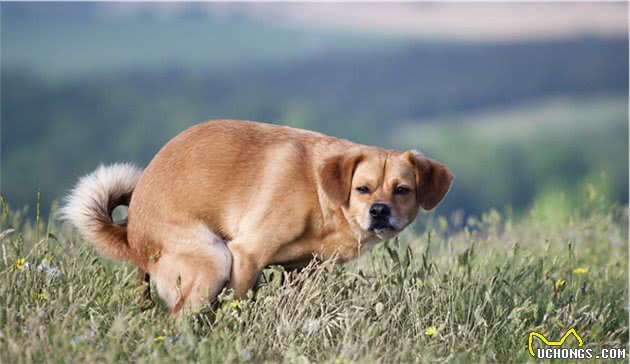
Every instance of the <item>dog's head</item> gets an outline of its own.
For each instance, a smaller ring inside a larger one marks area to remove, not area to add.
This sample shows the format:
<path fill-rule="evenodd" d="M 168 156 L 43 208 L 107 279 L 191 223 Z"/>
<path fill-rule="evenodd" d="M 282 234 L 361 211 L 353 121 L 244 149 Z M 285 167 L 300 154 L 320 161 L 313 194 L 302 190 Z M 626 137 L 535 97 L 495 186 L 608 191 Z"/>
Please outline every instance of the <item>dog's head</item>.
<path fill-rule="evenodd" d="M 342 209 L 349 222 L 363 231 L 363 235 L 372 236 L 382 239 L 393 237 L 414 220 L 420 207 L 426 210 L 431 210 L 445 197 L 451 185 L 453 175 L 445 165 L 427 158 L 415 151 L 403 152 L 367 148 L 328 158 L 318 170 L 320 184 L 327 198 L 336 206 Z"/>

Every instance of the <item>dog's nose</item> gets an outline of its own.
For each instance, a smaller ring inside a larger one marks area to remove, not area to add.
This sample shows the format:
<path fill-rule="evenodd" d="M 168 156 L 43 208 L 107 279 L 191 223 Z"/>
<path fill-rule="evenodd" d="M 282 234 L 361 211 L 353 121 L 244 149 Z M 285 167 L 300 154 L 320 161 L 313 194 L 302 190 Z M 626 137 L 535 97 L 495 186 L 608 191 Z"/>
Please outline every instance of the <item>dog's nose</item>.
<path fill-rule="evenodd" d="M 369 212 L 370 216 L 371 216 L 375 218 L 388 218 L 390 215 L 390 209 L 388 205 L 381 203 L 374 203 L 370 208 Z"/>

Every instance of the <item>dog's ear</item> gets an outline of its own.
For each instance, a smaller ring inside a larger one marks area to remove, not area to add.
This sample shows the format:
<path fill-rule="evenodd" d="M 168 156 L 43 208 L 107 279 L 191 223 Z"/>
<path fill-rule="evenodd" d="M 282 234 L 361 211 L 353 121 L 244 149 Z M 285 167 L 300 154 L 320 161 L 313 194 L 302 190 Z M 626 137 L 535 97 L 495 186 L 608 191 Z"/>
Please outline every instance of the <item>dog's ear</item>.
<path fill-rule="evenodd" d="M 404 153 L 403 157 L 407 159 L 415 167 L 416 181 L 416 195 L 418 204 L 427 211 L 432 209 L 439 204 L 446 195 L 450 188 L 454 176 L 444 164 L 427 158 L 417 151 L 409 151 Z"/>
<path fill-rule="evenodd" d="M 346 204 L 349 199 L 352 179 L 356 166 L 364 156 L 359 152 L 353 152 L 351 153 L 337 155 L 326 159 L 318 169 L 318 175 L 319 183 L 326 196 L 336 207 L 340 207 Z"/>

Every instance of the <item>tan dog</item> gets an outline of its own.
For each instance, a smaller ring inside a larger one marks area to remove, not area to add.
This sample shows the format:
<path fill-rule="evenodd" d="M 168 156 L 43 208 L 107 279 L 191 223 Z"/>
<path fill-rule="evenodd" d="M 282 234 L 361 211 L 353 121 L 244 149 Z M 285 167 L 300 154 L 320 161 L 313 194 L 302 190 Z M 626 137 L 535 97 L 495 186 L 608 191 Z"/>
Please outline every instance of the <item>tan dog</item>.
<path fill-rule="evenodd" d="M 294 268 L 304 266 L 315 257 L 322 259 L 334 257 L 343 262 L 355 258 L 375 243 L 396 235 L 414 220 L 420 207 L 430 211 L 443 199 L 450 187 L 453 177 L 447 167 L 414 151 L 402 152 L 361 145 L 309 131 L 252 122 L 219 120 L 203 123 L 186 130 L 166 144 L 143 172 L 127 163 L 103 167 L 81 179 L 68 198 L 62 213 L 104 256 L 133 263 L 153 280 L 159 294 L 175 315 L 184 306 L 193 307 L 216 298 L 227 282 L 237 298 L 245 297 L 265 267 L 274 264 Z M 120 204 L 129 204 L 127 224 L 114 224 L 111 213 Z"/>

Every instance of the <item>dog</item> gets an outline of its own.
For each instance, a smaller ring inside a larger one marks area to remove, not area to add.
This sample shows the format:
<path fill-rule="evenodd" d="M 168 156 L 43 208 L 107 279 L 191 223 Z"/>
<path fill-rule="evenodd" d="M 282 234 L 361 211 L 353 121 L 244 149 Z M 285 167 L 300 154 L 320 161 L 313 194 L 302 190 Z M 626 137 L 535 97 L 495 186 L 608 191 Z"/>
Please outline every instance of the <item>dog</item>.
<path fill-rule="evenodd" d="M 63 218 L 75 226 L 83 237 L 94 244 L 100 254 L 111 259 L 130 262 L 153 281 L 160 297 L 171 309 L 171 314 L 177 317 L 182 308 L 195 309 L 208 302 L 213 302 L 224 287 L 231 288 L 236 299 L 246 298 L 264 268 L 270 265 L 280 265 L 293 269 L 306 266 L 312 259 L 336 259 L 343 263 L 357 257 L 379 242 L 393 237 L 414 221 L 419 209 L 431 210 L 446 196 L 454 176 L 446 166 L 415 151 L 404 152 L 363 145 L 313 132 L 289 127 L 247 121 L 215 120 L 193 126 L 169 141 L 156 155 L 144 171 L 128 163 L 100 167 L 93 173 L 81 178 L 69 194 L 61 211 Z M 122 223 L 113 223 L 112 210 L 119 205 L 128 205 L 128 218 Z"/>

